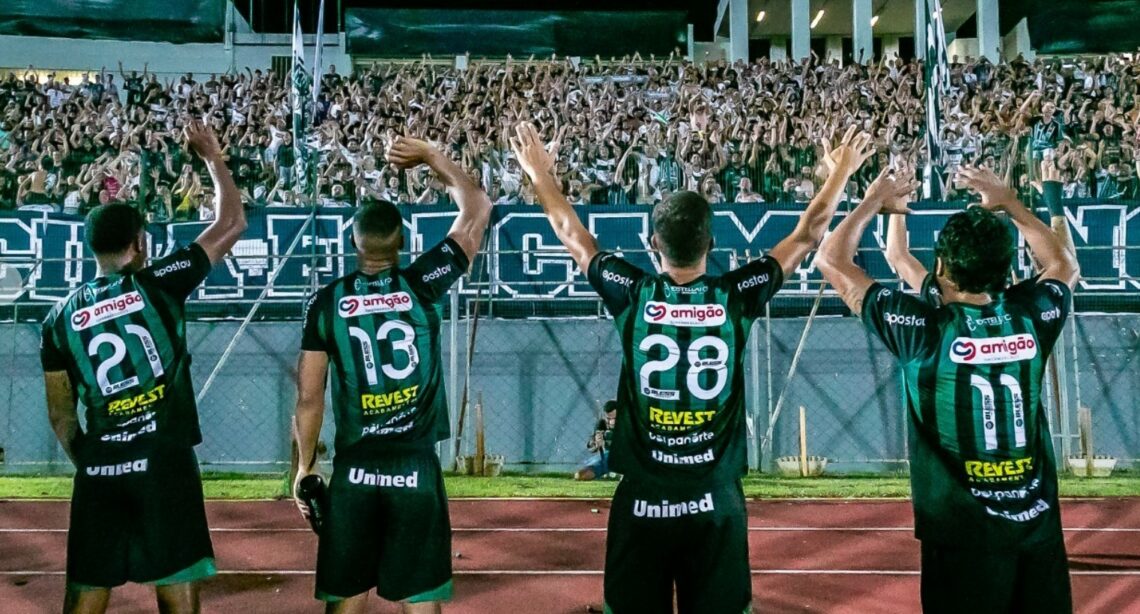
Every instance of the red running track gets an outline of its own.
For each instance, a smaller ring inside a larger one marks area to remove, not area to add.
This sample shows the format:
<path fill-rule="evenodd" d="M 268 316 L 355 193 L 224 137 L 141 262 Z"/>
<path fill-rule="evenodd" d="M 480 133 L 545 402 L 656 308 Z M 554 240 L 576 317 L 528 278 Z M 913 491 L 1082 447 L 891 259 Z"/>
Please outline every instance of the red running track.
<path fill-rule="evenodd" d="M 751 562 L 757 612 L 899 613 L 918 612 L 918 543 L 912 538 L 910 504 L 906 501 L 761 501 L 749 503 Z M 569 500 L 453 500 L 451 504 L 454 533 L 456 599 L 447 609 L 448 613 L 580 614 L 601 604 L 607 501 Z M 284 613 L 321 611 L 312 594 L 316 540 L 288 501 L 207 503 L 220 574 L 204 586 L 205 612 Z M 1074 595 L 1078 613 L 1140 614 L 1140 499 L 1070 500 L 1062 503 L 1066 540 L 1072 562 Z M 0 502 L 0 613 L 58 612 L 61 606 L 68 507 L 66 502 Z M 132 585 L 114 591 L 112 612 L 154 612 L 152 590 Z M 374 611 L 399 612 L 396 606 L 373 600 Z"/>

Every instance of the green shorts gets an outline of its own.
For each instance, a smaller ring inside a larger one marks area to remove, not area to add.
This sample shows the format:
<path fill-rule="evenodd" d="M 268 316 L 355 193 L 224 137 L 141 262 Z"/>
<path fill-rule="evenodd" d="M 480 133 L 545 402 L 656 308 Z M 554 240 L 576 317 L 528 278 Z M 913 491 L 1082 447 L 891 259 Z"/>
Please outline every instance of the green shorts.
<path fill-rule="evenodd" d="M 196 456 L 191 448 L 174 448 L 131 453 L 117 450 L 112 453 L 85 451 L 80 453 L 71 504 L 71 516 L 67 547 L 67 581 L 73 588 L 111 588 L 128 582 L 166 584 L 196 581 L 214 575 L 213 555 Z"/>
<path fill-rule="evenodd" d="M 604 592 L 607 612 L 618 614 L 672 614 L 674 584 L 679 614 L 738 614 L 751 611 L 752 590 L 748 551 L 747 516 L 741 482 L 685 488 L 667 488 L 634 483 L 627 477 L 617 486 L 610 513 L 606 549 Z"/>
<path fill-rule="evenodd" d="M 390 601 L 445 601 L 451 598 L 451 531 L 445 491 L 439 461 L 432 449 L 358 458 L 337 454 L 329 487 L 329 506 L 319 541 L 315 597 L 327 601 L 336 601 L 364 593 L 375 587 L 379 596 Z"/>
<path fill-rule="evenodd" d="M 924 541 L 922 545 L 921 599 L 924 614 L 1031 612 L 1035 614 L 1071 614 L 1073 610 L 1068 563 L 1063 541 L 1059 537 L 1053 544 L 1010 551 L 985 551 L 932 544 Z"/>

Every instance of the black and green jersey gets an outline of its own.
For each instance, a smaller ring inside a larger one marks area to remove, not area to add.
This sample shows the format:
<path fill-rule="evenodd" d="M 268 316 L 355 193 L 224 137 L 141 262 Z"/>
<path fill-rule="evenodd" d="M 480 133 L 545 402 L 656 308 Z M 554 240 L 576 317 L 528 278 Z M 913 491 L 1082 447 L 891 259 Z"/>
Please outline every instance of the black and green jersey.
<path fill-rule="evenodd" d="M 941 307 L 943 302 L 942 293 L 941 288 L 934 273 L 928 273 L 924 278 L 918 297 L 933 307 Z"/>
<path fill-rule="evenodd" d="M 103 444 L 120 450 L 125 444 L 144 446 L 157 442 L 195 446 L 201 439 L 190 369 L 191 361 L 186 343 L 184 307 L 186 299 L 208 274 L 212 265 L 200 245 L 193 243 L 137 272 L 99 277 L 82 285 L 49 313 L 42 328 L 41 359 L 45 372 L 66 371 L 86 412 L 86 429 L 79 442 L 85 447 Z"/>
<path fill-rule="evenodd" d="M 613 470 L 633 478 L 671 484 L 737 479 L 747 470 L 743 362 L 745 345 L 753 320 L 761 315 L 767 302 L 782 284 L 782 267 L 768 256 L 719 277 L 703 276 L 685 285 L 675 283 L 666 275 L 651 275 L 611 253 L 599 253 L 591 262 L 588 275 L 592 287 L 600 294 L 619 331 L 623 352 L 611 462 Z"/>
<path fill-rule="evenodd" d="M 917 536 L 923 540 L 996 549 L 1060 538 L 1056 468 L 1043 402 L 1042 379 L 1046 363 L 1068 315 L 1072 296 L 1068 287 L 1053 280 L 1031 280 L 1008 289 L 987 306 L 952 303 L 939 307 L 875 283 L 866 294 L 862 317 L 866 326 L 880 338 L 901 363 L 909 427 L 912 492 Z"/>
<path fill-rule="evenodd" d="M 441 342 L 442 298 L 467 269 L 468 257 L 450 237 L 422 255 L 406 268 L 392 268 L 373 275 L 356 272 L 331 282 L 310 298 L 305 309 L 302 350 L 324 352 L 330 357 L 332 398 L 336 428 L 335 447 L 337 454 L 374 445 L 385 449 L 426 447 L 450 436 L 446 397 L 441 366 Z"/>

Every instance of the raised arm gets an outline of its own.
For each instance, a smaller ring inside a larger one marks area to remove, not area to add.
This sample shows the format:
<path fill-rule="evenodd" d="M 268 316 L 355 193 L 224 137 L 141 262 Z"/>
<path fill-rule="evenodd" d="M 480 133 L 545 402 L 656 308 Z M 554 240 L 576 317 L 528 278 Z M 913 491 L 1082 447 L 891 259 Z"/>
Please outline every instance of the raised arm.
<path fill-rule="evenodd" d="M 853 125 L 847 131 L 840 145 L 825 155 L 824 162 L 830 171 L 827 179 L 820 190 L 812 200 L 791 233 L 774 247 L 768 254 L 780 263 L 786 278 L 792 275 L 797 267 L 812 250 L 816 248 L 826 232 L 836 211 L 841 196 L 850 178 L 873 152 L 872 139 L 867 133 L 857 132 Z"/>
<path fill-rule="evenodd" d="M 598 251 L 596 240 L 588 231 L 562 193 L 560 184 L 553 174 L 554 160 L 546 149 L 534 127 L 526 122 L 516 125 L 516 136 L 511 139 L 511 145 L 520 164 L 533 183 L 538 199 L 556 234 L 583 272 L 588 270 L 589 264 Z"/>
<path fill-rule="evenodd" d="M 1042 183 L 1040 188 L 1042 199 L 1049 211 L 1050 217 L 1050 227 L 1066 251 L 1076 257 L 1075 245 L 1072 238 L 1069 226 L 1061 200 L 1063 187 L 1060 173 L 1054 161 L 1045 161 L 1042 165 Z M 1140 170 L 1140 161 L 1138 161 L 1138 170 Z"/>
<path fill-rule="evenodd" d="M 1024 237 L 1040 267 L 1042 279 L 1053 279 L 1074 288 L 1079 278 L 1079 269 L 1075 256 L 1065 249 L 1058 237 L 1035 215 L 1018 200 L 1015 191 L 1007 186 L 987 168 L 967 167 L 958 172 L 963 185 L 979 194 L 982 199 L 982 206 L 992 210 L 1004 210 Z"/>
<path fill-rule="evenodd" d="M 854 263 L 854 258 L 865 229 L 878 213 L 906 214 L 910 211 L 905 207 L 909 197 L 919 185 L 917 181 L 900 179 L 891 174 L 891 168 L 883 170 L 867 190 L 862 202 L 822 243 L 814 261 L 827 281 L 834 287 L 847 306 L 857 315 L 862 314 L 863 300 L 873 281 L 864 270 Z"/>
<path fill-rule="evenodd" d="M 920 290 L 928 272 L 925 266 L 910 252 L 906 218 L 906 215 L 891 215 L 888 219 L 885 252 L 886 259 L 903 281 L 914 290 Z"/>
<path fill-rule="evenodd" d="M 422 164 L 427 164 L 443 182 L 450 196 L 457 204 L 459 213 L 448 234 L 464 251 L 469 262 L 473 261 L 479 250 L 491 214 L 491 203 L 486 193 L 457 165 L 426 141 L 405 137 L 396 137 L 387 154 L 387 160 L 398 168 L 409 169 Z"/>
<path fill-rule="evenodd" d="M 211 264 L 217 264 L 231 250 L 247 227 L 247 222 L 240 194 L 222 157 L 221 148 L 213 131 L 198 120 L 189 121 L 184 131 L 186 140 L 198 156 L 204 161 L 209 172 L 215 189 L 215 220 L 197 237 L 196 242 L 206 252 Z"/>

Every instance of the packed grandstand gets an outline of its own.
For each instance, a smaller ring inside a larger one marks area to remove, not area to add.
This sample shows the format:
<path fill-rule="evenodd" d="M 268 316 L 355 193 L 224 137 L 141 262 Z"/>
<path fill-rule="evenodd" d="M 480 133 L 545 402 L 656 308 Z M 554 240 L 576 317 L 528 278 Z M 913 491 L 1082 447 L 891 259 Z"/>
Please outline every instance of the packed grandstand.
<path fill-rule="evenodd" d="M 319 154 L 315 198 L 317 205 L 356 205 L 375 200 L 411 203 L 447 202 L 444 186 L 424 168 L 401 172 L 385 164 L 383 153 L 397 135 L 408 134 L 438 143 L 482 184 L 496 204 L 535 204 L 535 195 L 508 147 L 506 130 L 521 120 L 533 120 L 558 149 L 557 173 L 570 200 L 581 204 L 653 204 L 677 190 L 695 190 L 714 202 L 808 201 L 823 182 L 822 143 L 853 122 L 874 135 L 876 154 L 847 188 L 854 200 L 886 164 L 905 162 L 921 171 L 924 143 L 922 63 L 892 57 L 864 66 L 819 60 L 692 63 L 674 54 L 666 58 L 635 55 L 613 59 L 529 58 L 474 62 L 461 71 L 450 61 L 421 60 L 359 64 L 348 74 L 328 65 L 308 140 Z M 188 151 L 180 132 L 187 116 L 204 116 L 216 131 L 247 206 L 297 206 L 287 78 L 266 69 L 160 78 L 143 65 L 65 74 L 29 68 L 0 77 L 0 208 L 28 208 L 82 215 L 101 202 L 132 202 L 154 221 L 209 219 L 213 196 L 205 170 Z M 949 174 L 962 162 L 991 167 L 1030 198 L 1036 159 L 1053 158 L 1061 171 L 1066 198 L 1136 198 L 1140 190 L 1140 102 L 1137 98 L 1140 56 L 1105 55 L 1076 59 L 1016 59 L 998 64 L 969 57 L 951 59 L 943 138 Z"/>

